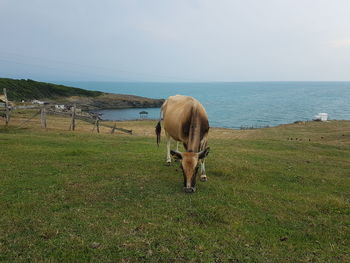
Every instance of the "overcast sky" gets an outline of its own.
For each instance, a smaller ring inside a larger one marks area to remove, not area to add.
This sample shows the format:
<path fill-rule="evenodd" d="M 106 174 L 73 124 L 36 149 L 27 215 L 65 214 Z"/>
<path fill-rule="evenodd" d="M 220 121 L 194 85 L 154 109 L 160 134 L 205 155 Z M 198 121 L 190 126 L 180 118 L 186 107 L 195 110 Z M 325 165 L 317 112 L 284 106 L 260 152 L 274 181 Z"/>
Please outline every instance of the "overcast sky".
<path fill-rule="evenodd" d="M 350 0 L 344 0 L 123 0 L 0 0 L 0 77 L 29 78 L 40 80 L 95 80 L 118 81 L 259 81 L 350 80 Z"/>

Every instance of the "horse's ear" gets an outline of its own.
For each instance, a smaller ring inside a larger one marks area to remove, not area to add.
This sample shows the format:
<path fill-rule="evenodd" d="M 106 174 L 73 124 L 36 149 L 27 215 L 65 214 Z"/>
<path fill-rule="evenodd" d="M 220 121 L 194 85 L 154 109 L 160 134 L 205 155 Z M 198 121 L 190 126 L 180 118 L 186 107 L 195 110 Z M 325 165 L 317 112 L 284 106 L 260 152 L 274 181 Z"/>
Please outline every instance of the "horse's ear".
<path fill-rule="evenodd" d="M 209 153 L 210 147 L 207 147 L 206 149 L 198 153 L 198 159 L 204 159 Z"/>
<path fill-rule="evenodd" d="M 181 152 L 172 150 L 170 150 L 171 155 L 175 158 L 178 159 L 182 160 L 180 159 L 182 159 L 182 155 Z"/>

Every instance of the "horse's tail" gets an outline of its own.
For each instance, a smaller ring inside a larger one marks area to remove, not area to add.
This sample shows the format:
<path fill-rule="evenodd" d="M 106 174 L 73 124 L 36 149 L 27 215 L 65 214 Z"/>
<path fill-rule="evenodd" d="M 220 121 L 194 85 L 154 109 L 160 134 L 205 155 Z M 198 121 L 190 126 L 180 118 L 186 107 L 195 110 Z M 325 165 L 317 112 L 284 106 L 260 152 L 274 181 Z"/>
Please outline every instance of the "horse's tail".
<path fill-rule="evenodd" d="M 155 128 L 155 132 L 157 137 L 157 139 L 156 139 L 158 147 L 159 147 L 159 145 L 161 137 L 161 121 L 160 119 Z"/>
<path fill-rule="evenodd" d="M 155 132 L 157 137 L 156 142 L 157 140 L 157 144 L 158 148 L 161 140 L 161 123 L 163 112 L 163 108 L 166 102 L 165 101 L 161 107 L 160 112 L 160 116 L 159 121 L 156 126 L 155 128 Z"/>

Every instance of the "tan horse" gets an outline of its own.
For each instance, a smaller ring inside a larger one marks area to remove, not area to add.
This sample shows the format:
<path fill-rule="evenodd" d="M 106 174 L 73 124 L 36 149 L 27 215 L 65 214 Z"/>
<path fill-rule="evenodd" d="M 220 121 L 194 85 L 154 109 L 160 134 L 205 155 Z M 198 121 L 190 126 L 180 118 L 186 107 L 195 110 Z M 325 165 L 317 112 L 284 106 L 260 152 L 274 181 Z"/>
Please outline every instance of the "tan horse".
<path fill-rule="evenodd" d="M 181 161 L 181 167 L 183 171 L 184 179 L 184 189 L 186 193 L 195 192 L 196 178 L 199 166 L 201 166 L 201 173 L 200 178 L 202 182 L 207 180 L 205 169 L 205 158 L 209 152 L 209 147 L 207 147 L 207 140 L 209 128 L 208 116 L 204 108 L 198 100 L 188 96 L 177 95 L 175 96 L 170 96 L 164 103 L 161 108 L 161 117 L 163 114 L 163 122 L 167 140 L 167 164 L 171 164 L 171 158 L 170 154 Z M 157 143 L 159 146 L 161 130 L 160 120 L 156 127 Z M 173 138 L 177 143 L 177 151 L 170 150 L 170 138 Z M 182 142 L 186 151 L 182 153 L 178 151 L 178 142 Z"/>

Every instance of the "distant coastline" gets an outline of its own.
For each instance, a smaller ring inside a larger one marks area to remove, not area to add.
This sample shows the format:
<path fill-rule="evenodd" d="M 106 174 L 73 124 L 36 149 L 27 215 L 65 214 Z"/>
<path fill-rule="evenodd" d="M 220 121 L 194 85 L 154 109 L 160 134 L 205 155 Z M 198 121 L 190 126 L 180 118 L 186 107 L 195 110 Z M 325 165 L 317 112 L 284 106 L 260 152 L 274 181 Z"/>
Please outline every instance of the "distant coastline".
<path fill-rule="evenodd" d="M 19 104 L 23 102 L 28 103 L 32 102 L 34 100 L 39 100 L 51 104 L 58 104 L 71 105 L 75 104 L 83 110 L 87 111 L 107 109 L 143 108 L 156 108 L 161 106 L 165 99 L 155 99 L 132 95 L 118 94 L 93 90 L 89 90 L 68 86 L 36 81 L 28 79 L 18 79 L 0 78 L 0 93 L 2 93 L 4 88 L 6 88 L 9 100 L 15 104 Z"/>
<path fill-rule="evenodd" d="M 82 82 L 68 83 L 63 81 L 55 84 L 25 80 L 0 79 L 0 94 L 3 87 L 7 88 L 10 100 L 19 102 L 23 98 L 30 103 L 33 99 L 44 100 L 53 104 L 76 105 L 84 111 L 98 111 L 102 113 L 104 119 L 115 120 L 140 120 L 139 111 L 148 111 L 147 119 L 159 119 L 159 108 L 168 96 L 179 94 L 192 96 L 199 100 L 205 107 L 208 113 L 211 127 L 218 127 L 240 129 L 240 127 L 272 127 L 297 121 L 305 121 L 312 120 L 318 113 L 328 113 L 331 120 L 350 120 L 350 108 L 348 102 L 350 98 L 350 82 L 249 82 L 201 83 L 157 83 L 141 82 L 137 83 L 117 82 Z M 11 95 L 17 99 L 12 100 Z"/>

